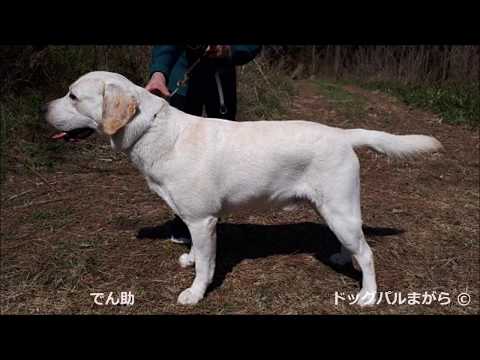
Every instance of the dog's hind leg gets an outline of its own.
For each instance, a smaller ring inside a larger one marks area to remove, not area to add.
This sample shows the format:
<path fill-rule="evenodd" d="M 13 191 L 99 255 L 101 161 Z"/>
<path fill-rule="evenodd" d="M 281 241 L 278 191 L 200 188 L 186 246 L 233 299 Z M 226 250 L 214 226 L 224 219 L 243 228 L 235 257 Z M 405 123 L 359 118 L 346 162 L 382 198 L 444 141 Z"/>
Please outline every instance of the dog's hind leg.
<path fill-rule="evenodd" d="M 348 253 L 352 255 L 360 267 L 362 274 L 362 288 L 358 296 L 357 303 L 362 306 L 367 305 L 373 305 L 375 302 L 377 289 L 372 251 L 365 239 L 362 230 L 360 218 L 351 215 L 351 211 L 347 211 L 336 208 L 333 206 L 327 206 L 323 205 L 319 210 L 330 228 L 335 234 L 342 245 L 345 249 L 343 254 L 338 255 L 344 259 Z"/>
<path fill-rule="evenodd" d="M 376 283 L 373 256 L 371 249 L 366 241 L 362 230 L 362 226 L 360 202 L 360 189 L 358 160 L 355 157 L 355 161 L 335 175 L 342 181 L 332 181 L 324 190 L 327 195 L 323 200 L 321 204 L 313 201 L 317 211 L 321 214 L 344 248 L 343 253 L 337 256 L 343 260 L 350 253 L 359 265 L 362 273 L 362 287 L 357 299 L 357 303 L 362 306 L 375 304 L 377 288 Z"/>
<path fill-rule="evenodd" d="M 209 217 L 210 218 L 190 222 L 186 222 L 192 236 L 192 248 L 191 253 L 186 256 L 193 254 L 195 266 L 195 278 L 190 288 L 183 291 L 178 298 L 178 303 L 186 305 L 192 305 L 198 303 L 203 297 L 207 288 L 212 281 L 215 269 L 216 247 L 216 228 L 217 218 Z"/>

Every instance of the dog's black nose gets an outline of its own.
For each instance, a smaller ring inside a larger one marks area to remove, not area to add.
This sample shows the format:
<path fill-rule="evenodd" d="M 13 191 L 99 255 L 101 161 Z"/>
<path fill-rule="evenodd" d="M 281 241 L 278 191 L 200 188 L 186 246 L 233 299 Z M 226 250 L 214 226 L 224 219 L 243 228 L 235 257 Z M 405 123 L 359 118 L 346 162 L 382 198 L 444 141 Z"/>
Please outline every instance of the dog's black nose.
<path fill-rule="evenodd" d="M 48 110 L 48 106 L 49 104 L 47 103 L 45 104 L 43 104 L 40 108 L 40 112 L 41 114 L 45 114 Z"/>

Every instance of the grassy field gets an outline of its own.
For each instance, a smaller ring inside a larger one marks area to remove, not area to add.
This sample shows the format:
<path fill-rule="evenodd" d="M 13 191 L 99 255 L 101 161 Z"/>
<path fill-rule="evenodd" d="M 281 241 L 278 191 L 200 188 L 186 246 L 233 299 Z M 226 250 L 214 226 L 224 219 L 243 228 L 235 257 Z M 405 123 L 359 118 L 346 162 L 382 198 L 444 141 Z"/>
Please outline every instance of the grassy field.
<path fill-rule="evenodd" d="M 407 85 L 396 82 L 388 81 L 381 81 L 379 82 L 367 82 L 362 85 L 368 89 L 377 89 L 397 97 L 402 100 L 405 104 L 431 111 L 441 116 L 446 122 L 454 124 L 465 124 L 472 127 L 478 127 L 480 124 L 480 91 L 477 84 L 473 84 L 461 86 L 453 84 L 449 85 L 436 86 L 432 85 Z"/>

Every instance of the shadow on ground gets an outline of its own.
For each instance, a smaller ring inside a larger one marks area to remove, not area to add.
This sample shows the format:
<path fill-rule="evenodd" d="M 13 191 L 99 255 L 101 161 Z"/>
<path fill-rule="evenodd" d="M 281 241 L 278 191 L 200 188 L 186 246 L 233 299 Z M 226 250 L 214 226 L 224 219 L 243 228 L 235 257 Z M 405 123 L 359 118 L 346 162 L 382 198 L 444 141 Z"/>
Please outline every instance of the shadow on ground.
<path fill-rule="evenodd" d="M 222 284 L 226 276 L 237 264 L 246 259 L 262 258 L 274 255 L 301 254 L 312 254 L 320 261 L 336 271 L 357 281 L 361 281 L 361 273 L 355 269 L 351 263 L 344 266 L 333 265 L 329 260 L 330 256 L 340 251 L 340 243 L 327 225 L 308 222 L 300 223 L 276 225 L 244 224 L 220 223 L 217 227 L 217 261 L 215 275 L 209 291 L 213 290 Z M 151 239 L 166 240 L 169 236 L 168 227 L 163 224 L 156 227 L 145 227 L 140 229 L 137 235 L 137 239 Z M 391 236 L 401 234 L 403 230 L 392 228 L 383 228 L 363 226 L 364 233 L 367 238 Z M 375 242 L 369 241 L 370 246 L 375 247 Z"/>

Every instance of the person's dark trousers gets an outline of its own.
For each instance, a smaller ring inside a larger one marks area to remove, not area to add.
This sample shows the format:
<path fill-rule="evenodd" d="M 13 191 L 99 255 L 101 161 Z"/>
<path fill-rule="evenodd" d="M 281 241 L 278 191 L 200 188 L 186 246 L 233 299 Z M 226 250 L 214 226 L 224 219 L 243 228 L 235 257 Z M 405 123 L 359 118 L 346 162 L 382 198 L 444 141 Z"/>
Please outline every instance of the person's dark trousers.
<path fill-rule="evenodd" d="M 206 116 L 212 118 L 217 118 L 229 120 L 235 120 L 237 107 L 236 94 L 236 73 L 234 68 L 230 69 L 225 69 L 220 72 L 220 79 L 226 108 L 227 112 L 223 115 L 220 111 L 220 97 L 217 84 L 214 76 L 210 72 L 210 76 L 203 72 L 199 72 L 194 74 L 189 82 L 188 92 L 186 96 L 175 94 L 170 101 L 170 105 L 175 107 L 187 113 L 198 116 L 202 116 L 204 107 L 205 107 Z M 183 238 L 191 238 L 189 231 L 185 223 L 176 215 L 170 224 L 173 237 L 178 239 Z"/>
<path fill-rule="evenodd" d="M 205 107 L 206 116 L 212 118 L 217 118 L 229 120 L 235 120 L 237 108 L 236 72 L 234 67 L 219 69 L 219 75 L 226 111 L 225 115 L 221 113 L 221 107 L 219 91 L 214 74 L 210 71 L 202 71 L 194 72 L 188 84 L 188 90 L 186 96 L 176 94 L 171 99 L 170 104 L 175 107 L 187 113 L 198 116 L 202 116 Z"/>

